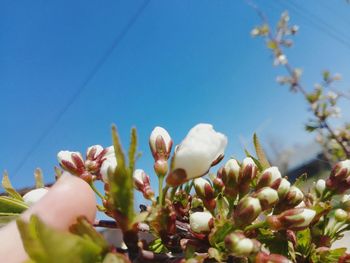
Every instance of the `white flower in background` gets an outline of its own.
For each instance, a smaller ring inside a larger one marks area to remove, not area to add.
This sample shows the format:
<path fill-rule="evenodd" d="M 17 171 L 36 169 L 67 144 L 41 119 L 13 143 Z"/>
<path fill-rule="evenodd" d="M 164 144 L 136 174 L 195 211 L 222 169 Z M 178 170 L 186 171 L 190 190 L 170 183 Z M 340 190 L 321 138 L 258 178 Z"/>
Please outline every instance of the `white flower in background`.
<path fill-rule="evenodd" d="M 168 159 L 170 154 L 173 142 L 168 132 L 163 128 L 158 126 L 159 127 L 155 127 L 151 133 L 149 140 L 149 143 L 152 154 L 155 160 L 163 159 L 166 160 Z"/>
<path fill-rule="evenodd" d="M 225 149 L 227 144 L 227 139 L 225 135 L 214 130 L 212 125 L 208 124 L 199 124 L 191 129 L 181 144 L 176 147 L 172 165 L 172 170 L 167 178 L 167 183 L 172 186 L 176 186 L 181 184 L 188 180 L 196 178 L 204 175 L 209 171 L 210 167 L 218 163 L 223 158 Z"/>
<path fill-rule="evenodd" d="M 61 151 L 57 154 L 57 158 L 60 165 L 63 169 L 73 174 L 77 175 L 81 175 L 84 171 L 85 170 L 84 161 L 82 156 L 80 152 L 65 151 Z"/>
<path fill-rule="evenodd" d="M 48 191 L 48 189 L 44 188 L 40 188 L 29 191 L 23 197 L 25 203 L 30 206 L 34 204 L 40 200 Z"/>
<path fill-rule="evenodd" d="M 195 212 L 191 214 L 189 219 L 190 225 L 190 229 L 194 232 L 198 233 L 209 232 L 210 230 L 210 224 L 213 218 L 212 214 L 210 212 L 206 211 L 202 212 Z"/>

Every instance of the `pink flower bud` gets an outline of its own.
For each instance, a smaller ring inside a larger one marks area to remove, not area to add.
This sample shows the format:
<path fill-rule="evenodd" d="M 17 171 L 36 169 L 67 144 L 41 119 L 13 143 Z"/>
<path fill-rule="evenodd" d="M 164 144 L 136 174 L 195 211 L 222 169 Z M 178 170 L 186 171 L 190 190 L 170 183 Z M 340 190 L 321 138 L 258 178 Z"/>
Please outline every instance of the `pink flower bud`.
<path fill-rule="evenodd" d="M 247 225 L 253 222 L 258 216 L 261 212 L 262 210 L 259 199 L 253 197 L 247 196 L 240 200 L 240 201 L 234 211 L 233 217 L 236 225 L 242 226 L 243 225 Z"/>
<path fill-rule="evenodd" d="M 275 230 L 285 229 L 296 230 L 296 231 L 304 229 L 308 227 L 314 218 L 316 214 L 315 210 L 304 208 L 295 208 L 286 211 L 277 216 L 273 215 L 267 217 L 267 221 L 271 228 Z"/>
<path fill-rule="evenodd" d="M 252 254 L 252 253 L 256 253 L 260 248 L 260 243 L 255 240 L 250 239 L 245 237 L 242 233 L 238 232 L 233 232 L 225 237 L 225 246 L 228 251 L 232 254 L 236 256 L 248 256 Z"/>
<path fill-rule="evenodd" d="M 152 199 L 154 195 L 154 193 L 151 188 L 150 183 L 150 179 L 149 177 L 144 171 L 140 169 L 136 169 L 133 174 L 133 179 L 135 188 L 139 191 L 142 192 L 145 199 Z"/>
<path fill-rule="evenodd" d="M 107 151 L 106 149 L 105 151 L 101 145 L 93 145 L 95 146 L 90 146 L 87 150 L 85 163 L 85 167 L 89 172 L 94 174 L 98 172 L 102 163 L 102 158 L 103 160 L 104 156 Z"/>
<path fill-rule="evenodd" d="M 171 150 L 173 142 L 169 134 L 164 128 L 160 127 L 155 127 L 152 132 L 150 136 L 149 143 L 151 151 L 153 156 L 156 161 L 160 159 L 164 160 L 168 160 Z"/>
<path fill-rule="evenodd" d="M 198 233 L 208 233 L 210 230 L 212 226 L 213 217 L 211 213 L 207 211 L 203 211 L 205 212 L 195 212 L 191 214 L 189 220 L 190 224 L 190 228 L 193 232 Z"/>
<path fill-rule="evenodd" d="M 64 151 L 60 151 L 57 155 L 58 161 L 61 167 L 65 170 L 75 175 L 79 176 L 83 174 L 85 170 L 84 162 L 82 156 L 79 152 Z"/>
<path fill-rule="evenodd" d="M 269 187 L 263 187 L 253 194 L 253 196 L 259 199 L 262 210 L 266 210 L 271 208 L 277 203 L 278 199 L 278 195 L 277 191 Z"/>
<path fill-rule="evenodd" d="M 257 184 L 257 188 L 261 188 L 267 186 L 272 187 L 270 188 L 278 189 L 279 186 L 282 179 L 281 173 L 277 167 L 271 167 L 264 170 L 258 179 Z"/>
<path fill-rule="evenodd" d="M 254 262 L 257 263 L 293 263 L 289 259 L 281 255 L 277 254 L 268 254 L 264 252 L 259 252 L 256 257 Z"/>

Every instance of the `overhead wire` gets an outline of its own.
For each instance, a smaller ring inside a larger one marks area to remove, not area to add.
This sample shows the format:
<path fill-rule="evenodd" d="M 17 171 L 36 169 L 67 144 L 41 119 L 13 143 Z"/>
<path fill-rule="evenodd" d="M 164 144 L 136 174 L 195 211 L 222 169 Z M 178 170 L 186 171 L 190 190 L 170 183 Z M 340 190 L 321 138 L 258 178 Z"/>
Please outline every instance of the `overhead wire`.
<path fill-rule="evenodd" d="M 81 84 L 75 91 L 72 95 L 49 124 L 43 131 L 35 142 L 31 146 L 15 168 L 12 176 L 16 176 L 33 153 L 34 153 L 44 140 L 52 131 L 68 110 L 80 96 L 87 87 L 90 82 L 96 75 L 106 62 L 113 52 L 118 46 L 128 33 L 145 10 L 151 1 L 152 0 L 145 0 L 139 7 L 126 24 L 114 39 L 112 43 L 103 54 L 97 62 L 88 73 L 83 80 Z"/>

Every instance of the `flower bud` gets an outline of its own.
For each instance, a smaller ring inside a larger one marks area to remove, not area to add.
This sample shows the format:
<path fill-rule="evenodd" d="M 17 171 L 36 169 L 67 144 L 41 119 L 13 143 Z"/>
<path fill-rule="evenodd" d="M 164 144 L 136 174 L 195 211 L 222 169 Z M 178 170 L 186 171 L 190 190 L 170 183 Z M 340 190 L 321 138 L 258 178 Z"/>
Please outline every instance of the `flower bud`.
<path fill-rule="evenodd" d="M 157 175 L 163 177 L 167 174 L 168 170 L 168 162 L 166 160 L 162 159 L 157 159 L 159 160 L 155 161 L 154 165 L 154 169 Z"/>
<path fill-rule="evenodd" d="M 100 145 L 92 145 L 94 146 L 90 146 L 87 150 L 85 163 L 85 167 L 89 172 L 94 174 L 98 172 L 100 168 L 105 152 L 107 152 L 107 150 L 104 150 L 102 146 Z"/>
<path fill-rule="evenodd" d="M 142 170 L 140 169 L 136 169 L 133 174 L 133 179 L 135 188 L 139 191 L 142 192 L 145 199 L 152 199 L 152 198 L 154 195 L 154 193 L 151 188 L 150 183 L 150 179 L 148 175 Z"/>
<path fill-rule="evenodd" d="M 196 192 L 198 196 L 202 199 L 205 206 L 209 211 L 213 211 L 215 209 L 216 203 L 215 199 L 214 198 L 214 190 L 208 181 L 202 178 L 198 178 L 194 180 L 194 187 Z"/>
<path fill-rule="evenodd" d="M 322 179 L 319 179 L 315 184 L 314 189 L 317 196 L 317 197 L 321 197 L 323 194 L 326 188 L 326 181 Z"/>
<path fill-rule="evenodd" d="M 250 181 L 255 178 L 257 173 L 258 168 L 255 163 L 253 159 L 249 157 L 247 157 L 243 160 L 242 165 L 240 171 L 240 183 L 252 182 Z"/>
<path fill-rule="evenodd" d="M 149 139 L 149 143 L 152 154 L 155 160 L 156 161 L 161 159 L 164 160 L 168 160 L 171 150 L 173 142 L 169 134 L 164 128 L 160 127 L 155 127 L 152 132 Z"/>
<path fill-rule="evenodd" d="M 230 197 L 235 197 L 237 196 L 238 188 L 237 183 L 238 185 L 240 171 L 240 167 L 238 163 L 235 159 L 230 159 L 221 170 L 221 176 L 223 183 L 225 187 L 225 195 L 229 196 Z"/>
<path fill-rule="evenodd" d="M 103 152 L 104 148 L 100 145 L 92 145 L 94 146 L 90 146 L 87 150 L 87 151 L 86 155 L 88 160 L 93 160 L 97 159 L 102 152 Z"/>
<path fill-rule="evenodd" d="M 58 161 L 61 167 L 65 170 L 75 175 L 79 176 L 84 173 L 85 169 L 84 162 L 82 156 L 79 152 L 64 151 L 60 151 L 57 155 Z"/>
<path fill-rule="evenodd" d="M 33 190 L 32 190 L 26 193 L 23 197 L 24 202 L 28 205 L 31 206 L 40 200 L 48 191 L 48 189 L 44 188 L 38 188 Z"/>
<path fill-rule="evenodd" d="M 259 252 L 256 257 L 254 262 L 257 263 L 293 263 L 289 259 L 279 254 L 268 254 L 264 252 Z"/>
<path fill-rule="evenodd" d="M 278 200 L 278 195 L 277 191 L 269 187 L 264 187 L 260 189 L 254 194 L 254 198 L 255 197 L 259 199 L 262 210 L 266 210 L 273 207 L 277 202 Z"/>
<path fill-rule="evenodd" d="M 304 194 L 303 193 L 299 188 L 295 186 L 291 186 L 290 189 L 286 195 L 285 199 L 283 200 L 287 202 L 286 205 L 294 207 L 298 205 L 302 202 L 304 198 Z"/>
<path fill-rule="evenodd" d="M 350 189 L 350 160 L 346 160 L 340 162 L 336 164 L 331 173 L 330 177 L 326 180 L 326 187 L 334 191 L 338 194 L 343 194 L 346 190 Z"/>
<path fill-rule="evenodd" d="M 268 186 L 275 189 L 279 189 L 278 188 L 282 179 L 281 173 L 277 167 L 270 167 L 266 169 L 262 172 L 262 173 L 258 179 L 257 183 L 257 187 L 258 189 L 263 187 Z"/>
<path fill-rule="evenodd" d="M 254 221 L 258 216 L 262 210 L 259 199 L 253 197 L 247 196 L 240 200 L 240 201 L 235 209 L 233 216 L 234 218 L 235 224 L 240 226 L 245 225 L 247 225 Z"/>
<path fill-rule="evenodd" d="M 226 249 L 232 254 L 236 256 L 248 256 L 253 253 L 258 251 L 260 246 L 260 244 L 255 240 L 250 239 L 245 237 L 242 233 L 238 232 L 234 232 L 226 236 L 224 241 Z"/>
<path fill-rule="evenodd" d="M 340 162 L 333 168 L 331 176 L 332 176 L 338 179 L 344 179 L 350 176 L 350 160 L 345 160 Z"/>
<path fill-rule="evenodd" d="M 346 210 L 340 209 L 336 209 L 334 215 L 335 220 L 339 222 L 342 222 L 347 220 L 348 218 L 349 220 L 349 216 L 348 212 L 344 211 Z"/>
<path fill-rule="evenodd" d="M 286 196 L 290 189 L 291 185 L 290 183 L 287 179 L 283 178 L 281 181 L 277 190 L 279 198 L 282 199 Z"/>
<path fill-rule="evenodd" d="M 225 149 L 227 144 L 227 140 L 226 136 L 215 131 L 212 125 L 208 124 L 199 124 L 191 129 L 181 144 L 176 147 L 173 159 L 172 160 L 172 168 L 166 180 L 167 184 L 174 187 L 182 184 L 187 181 L 207 174 L 211 166 L 215 165 L 223 159 Z"/>
<path fill-rule="evenodd" d="M 350 212 L 350 195 L 343 195 L 343 198 L 342 196 L 341 202 L 342 208 L 348 212 Z"/>
<path fill-rule="evenodd" d="M 211 213 L 207 211 L 203 211 L 205 212 L 195 212 L 191 214 L 189 220 L 190 224 L 190 228 L 193 232 L 198 233 L 205 233 L 209 232 L 212 226 L 213 217 Z"/>
<path fill-rule="evenodd" d="M 100 172 L 103 182 L 107 183 L 108 181 L 108 172 L 110 171 L 113 173 L 115 170 L 117 166 L 117 161 L 115 155 L 111 155 L 107 157 L 103 162 L 100 169 Z"/>
<path fill-rule="evenodd" d="M 304 208 L 295 208 L 286 211 L 277 216 L 273 215 L 267 217 L 267 221 L 271 228 L 275 230 L 287 229 L 296 231 L 304 229 L 308 227 L 314 218 L 316 214 L 315 210 Z"/>

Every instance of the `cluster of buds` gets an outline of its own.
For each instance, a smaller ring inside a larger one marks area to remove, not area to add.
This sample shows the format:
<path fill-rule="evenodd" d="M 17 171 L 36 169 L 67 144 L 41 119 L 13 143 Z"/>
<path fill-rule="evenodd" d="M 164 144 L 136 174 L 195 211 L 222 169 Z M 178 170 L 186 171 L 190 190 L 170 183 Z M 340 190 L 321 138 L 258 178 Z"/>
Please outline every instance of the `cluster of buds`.
<path fill-rule="evenodd" d="M 350 160 L 346 160 L 340 162 L 336 164 L 331 173 L 330 177 L 326 180 L 326 184 L 327 188 L 334 192 L 338 194 L 343 194 L 346 190 L 350 189 Z"/>
<path fill-rule="evenodd" d="M 282 213 L 278 215 L 271 215 L 267 217 L 267 222 L 272 229 L 277 230 L 285 229 L 294 230 L 301 230 L 307 228 L 311 223 L 315 217 L 316 215 L 316 211 L 311 209 L 305 208 L 295 208 L 293 209 L 287 210 Z"/>
<path fill-rule="evenodd" d="M 133 175 L 134 187 L 143 194 L 144 198 L 148 200 L 152 200 L 154 196 L 154 192 L 151 188 L 150 183 L 150 179 L 148 175 L 142 170 L 140 169 L 138 169 L 134 171 Z"/>
<path fill-rule="evenodd" d="M 88 148 L 86 154 L 86 158 L 85 160 L 80 152 L 60 151 L 57 155 L 58 161 L 61 167 L 65 170 L 74 175 L 78 176 L 87 181 L 91 183 L 93 175 L 98 179 L 102 179 L 105 183 L 108 182 L 108 170 L 113 170 L 114 171 L 117 166 L 117 161 L 115 156 L 114 147 L 112 146 L 104 148 L 100 145 L 95 145 Z"/>
<path fill-rule="evenodd" d="M 248 238 L 241 232 L 240 231 L 236 231 L 226 236 L 224 242 L 225 242 L 225 246 L 229 253 L 235 256 L 242 257 L 246 257 L 256 253 L 260 250 L 261 245 L 257 240 Z"/>
<path fill-rule="evenodd" d="M 224 189 L 225 195 L 234 199 L 236 198 L 238 194 L 242 197 L 249 191 L 249 186 L 252 180 L 256 177 L 258 168 L 252 158 L 248 157 L 243 160 L 241 167 L 235 159 L 231 159 L 217 172 L 217 178 L 213 181 L 219 188 L 220 184 Z"/>

